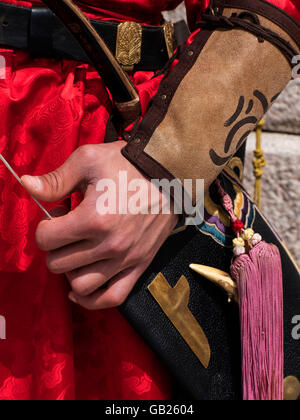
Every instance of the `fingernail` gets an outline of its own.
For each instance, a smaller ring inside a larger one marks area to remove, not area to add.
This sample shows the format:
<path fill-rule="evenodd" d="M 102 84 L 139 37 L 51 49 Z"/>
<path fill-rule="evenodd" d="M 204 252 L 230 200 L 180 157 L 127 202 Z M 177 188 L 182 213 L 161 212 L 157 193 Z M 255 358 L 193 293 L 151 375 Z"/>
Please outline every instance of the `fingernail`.
<path fill-rule="evenodd" d="M 73 303 L 77 303 L 77 300 L 75 296 L 72 292 L 70 292 L 68 298 L 69 296 L 69 301 L 70 299 Z"/>
<path fill-rule="evenodd" d="M 34 176 L 26 175 L 22 177 L 22 181 L 30 185 L 34 190 L 38 191 L 42 191 L 43 187 L 43 184 L 41 178 L 38 176 Z"/>

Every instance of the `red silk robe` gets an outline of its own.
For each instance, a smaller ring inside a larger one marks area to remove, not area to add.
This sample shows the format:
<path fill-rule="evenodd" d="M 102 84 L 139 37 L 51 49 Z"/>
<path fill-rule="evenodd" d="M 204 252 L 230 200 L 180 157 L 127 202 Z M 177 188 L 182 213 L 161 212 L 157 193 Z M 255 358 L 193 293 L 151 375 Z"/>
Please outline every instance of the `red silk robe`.
<path fill-rule="evenodd" d="M 35 229 L 43 214 L 4 167 L 0 165 L 0 314 L 6 318 L 7 340 L 0 340 L 0 399 L 169 399 L 172 394 L 171 378 L 157 358 L 116 309 L 94 312 L 89 312 L 72 305 L 67 299 L 68 287 L 66 279 L 62 276 L 50 274 L 45 266 L 45 254 L 39 251 L 34 240 Z M 96 144 L 103 142 L 106 125 L 111 109 L 111 103 L 103 84 L 96 72 L 88 65 L 73 61 L 49 59 L 32 59 L 27 53 L 1 48 L 0 53 L 6 60 L 6 77 L 0 80 L 0 149 L 20 175 L 46 173 L 60 166 L 77 147 L 85 143 Z M 106 20 L 134 20 L 145 24 L 158 25 L 161 20 L 161 11 L 174 8 L 182 1 L 178 0 L 83 0 L 78 3 L 90 17 Z M 152 72 L 136 72 L 133 79 L 139 91 L 144 112 L 157 89 L 160 79 L 151 80 Z M 208 0 L 186 0 L 188 15 L 191 28 L 208 4 Z M 300 20 L 300 0 L 272 0 L 272 2 Z M 29 2 L 13 0 L 7 2 L 24 6 L 42 3 L 38 1 Z"/>

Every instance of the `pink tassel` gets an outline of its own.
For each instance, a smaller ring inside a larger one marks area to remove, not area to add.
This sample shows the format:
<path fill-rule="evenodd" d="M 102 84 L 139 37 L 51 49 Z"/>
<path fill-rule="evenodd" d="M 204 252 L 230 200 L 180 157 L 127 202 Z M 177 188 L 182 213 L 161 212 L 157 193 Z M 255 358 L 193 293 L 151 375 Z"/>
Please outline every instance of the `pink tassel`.
<path fill-rule="evenodd" d="M 284 358 L 283 296 L 283 284 L 281 258 L 278 248 L 274 245 L 261 241 L 261 236 L 248 229 L 247 235 L 242 222 L 235 215 L 232 201 L 230 197 L 223 189 L 218 179 L 216 183 L 224 209 L 228 212 L 232 222 L 232 227 L 238 238 L 234 242 L 234 252 L 236 257 L 231 267 L 231 275 L 237 283 L 239 291 L 242 350 L 243 394 L 244 400 L 283 400 Z"/>
<path fill-rule="evenodd" d="M 283 367 L 284 363 L 283 336 L 283 289 L 281 260 L 278 248 L 274 245 L 260 242 L 248 254 L 244 254 L 236 258 L 231 267 L 231 274 L 237 282 L 239 290 L 242 346 L 243 390 L 244 400 L 283 400 L 283 380 L 284 376 Z"/>

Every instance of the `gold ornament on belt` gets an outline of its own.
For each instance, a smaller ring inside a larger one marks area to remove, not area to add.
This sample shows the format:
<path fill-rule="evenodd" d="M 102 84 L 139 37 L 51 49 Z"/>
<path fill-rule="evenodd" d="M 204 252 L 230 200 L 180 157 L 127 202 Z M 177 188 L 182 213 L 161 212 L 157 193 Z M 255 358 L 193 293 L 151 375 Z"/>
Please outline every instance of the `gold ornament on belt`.
<path fill-rule="evenodd" d="M 116 58 L 119 63 L 125 71 L 130 72 L 134 70 L 134 65 L 138 64 L 141 60 L 142 38 L 142 26 L 135 22 L 125 22 L 119 24 L 117 33 L 116 50 Z"/>
<path fill-rule="evenodd" d="M 167 48 L 167 52 L 170 59 L 171 58 L 174 52 L 175 48 L 175 35 L 174 24 L 170 22 L 166 22 L 163 26 L 164 31 L 164 35 Z"/>

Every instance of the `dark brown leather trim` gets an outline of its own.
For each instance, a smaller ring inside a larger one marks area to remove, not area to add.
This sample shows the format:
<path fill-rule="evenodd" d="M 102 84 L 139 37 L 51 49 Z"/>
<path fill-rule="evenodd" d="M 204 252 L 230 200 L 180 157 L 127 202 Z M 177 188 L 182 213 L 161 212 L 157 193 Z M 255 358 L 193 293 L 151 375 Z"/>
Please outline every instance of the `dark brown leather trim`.
<path fill-rule="evenodd" d="M 156 179 L 167 179 L 171 180 L 175 177 L 171 174 L 162 166 L 143 151 L 149 140 L 157 127 L 163 120 L 168 110 L 171 101 L 180 83 L 189 70 L 193 67 L 203 48 L 214 31 L 201 31 L 201 32 L 192 45 L 185 47 L 179 62 L 167 78 L 162 81 L 158 91 L 149 110 L 140 124 L 132 135 L 132 138 L 122 151 L 123 155 L 149 177 Z"/>
<path fill-rule="evenodd" d="M 294 18 L 278 7 L 264 0 L 224 0 L 224 8 L 230 8 L 246 10 L 256 13 L 266 18 L 274 23 L 283 29 L 297 44 L 300 49 L 300 23 L 295 20 Z"/>
<path fill-rule="evenodd" d="M 149 174 L 151 174 L 151 179 L 166 179 L 171 181 L 175 178 L 171 173 L 158 162 L 151 157 L 151 156 L 146 153 L 142 151 L 137 157 L 133 156 L 128 152 L 127 147 L 123 147 L 122 152 L 123 156 L 127 158 L 130 162 L 137 166 L 142 173 L 148 177 L 150 177 Z"/>
<path fill-rule="evenodd" d="M 271 43 L 282 52 L 285 56 L 290 66 L 293 67 L 293 59 L 298 53 L 298 47 L 292 39 L 283 29 L 269 20 L 262 16 L 247 10 L 242 10 L 239 14 L 237 13 L 239 9 L 225 8 L 222 15 L 214 13 L 207 13 L 203 14 L 201 20 L 198 24 L 199 28 L 210 30 L 232 30 L 235 28 L 241 29 L 253 34 L 257 37 L 259 42 L 263 42 L 265 40 Z M 277 28 L 275 32 L 266 27 L 259 22 L 263 19 Z M 284 37 L 280 36 L 278 32 L 285 33 Z M 228 16 L 227 10 L 232 12 L 231 16 Z M 236 11 L 233 14 L 232 11 Z M 288 37 L 290 41 L 286 39 Z"/>
<path fill-rule="evenodd" d="M 178 205 L 183 211 L 182 216 L 190 216 L 189 214 L 185 214 L 184 209 L 185 202 L 186 198 L 183 186 L 180 180 L 176 179 L 172 174 L 157 161 L 152 158 L 151 156 L 144 152 L 140 153 L 139 157 L 133 160 L 131 156 L 127 153 L 126 147 L 121 150 L 124 157 L 125 157 L 135 166 L 139 169 L 142 174 L 149 178 L 149 174 L 151 174 L 151 180 L 159 179 L 157 180 L 166 179 L 170 182 L 176 180 L 181 189 L 181 199 Z M 170 194 L 173 199 L 175 209 L 177 205 L 176 199 L 178 198 L 173 194 L 173 190 L 169 190 L 165 192 Z M 190 197 L 188 200 L 192 202 Z M 162 190 L 164 192 L 163 187 Z"/>
<path fill-rule="evenodd" d="M 122 151 L 123 155 L 149 177 L 153 179 L 166 179 L 171 180 L 177 178 L 151 156 L 144 151 L 157 128 L 161 124 L 165 118 L 172 100 L 174 96 L 186 75 L 192 69 L 204 47 L 215 30 L 203 29 L 195 38 L 194 42 L 180 51 L 180 61 L 167 77 L 162 81 L 150 107 L 143 120 L 132 133 L 132 139 Z M 223 13 L 227 8 L 240 9 L 255 13 L 275 24 L 284 31 L 300 46 L 300 25 L 290 16 L 277 7 L 263 0 L 212 0 L 212 6 L 220 7 L 216 14 Z"/>

